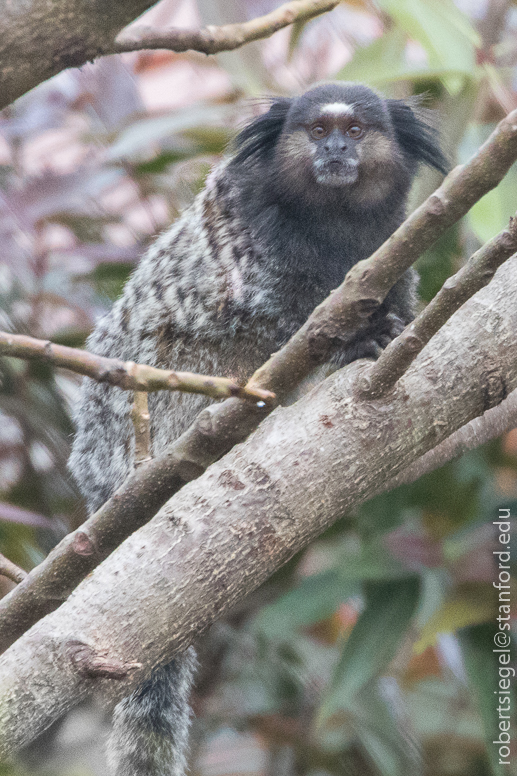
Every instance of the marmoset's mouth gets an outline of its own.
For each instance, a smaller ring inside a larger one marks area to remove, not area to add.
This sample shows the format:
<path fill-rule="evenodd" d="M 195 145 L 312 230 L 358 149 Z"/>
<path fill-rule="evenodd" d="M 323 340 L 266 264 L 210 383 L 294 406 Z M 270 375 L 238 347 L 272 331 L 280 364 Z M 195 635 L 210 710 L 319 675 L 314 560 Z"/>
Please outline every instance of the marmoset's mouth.
<path fill-rule="evenodd" d="M 315 173 L 317 182 L 324 185 L 335 186 L 340 186 L 352 184 L 357 180 L 359 172 L 358 169 L 358 161 L 355 159 L 331 159 L 329 160 L 317 160 L 315 165 L 316 169 Z"/>

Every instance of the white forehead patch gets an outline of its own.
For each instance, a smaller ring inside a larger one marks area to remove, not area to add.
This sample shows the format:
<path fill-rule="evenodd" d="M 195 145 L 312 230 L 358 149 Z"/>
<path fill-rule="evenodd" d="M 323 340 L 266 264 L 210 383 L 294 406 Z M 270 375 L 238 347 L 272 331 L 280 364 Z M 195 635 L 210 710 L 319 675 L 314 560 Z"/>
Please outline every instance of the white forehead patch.
<path fill-rule="evenodd" d="M 352 115 L 354 112 L 354 106 L 350 104 L 338 102 L 326 104 L 321 107 L 321 113 L 330 113 L 336 115 Z"/>

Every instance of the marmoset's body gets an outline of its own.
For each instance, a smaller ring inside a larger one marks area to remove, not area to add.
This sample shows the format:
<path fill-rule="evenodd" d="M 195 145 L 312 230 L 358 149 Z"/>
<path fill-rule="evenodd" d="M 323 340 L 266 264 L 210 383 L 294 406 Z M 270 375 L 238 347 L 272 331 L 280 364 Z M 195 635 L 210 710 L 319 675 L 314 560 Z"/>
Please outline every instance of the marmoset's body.
<path fill-rule="evenodd" d="M 87 346 L 99 354 L 172 369 L 230 376 L 243 381 L 302 325 L 316 305 L 341 283 L 349 268 L 379 247 L 404 220 L 407 195 L 420 161 L 444 171 L 446 164 L 435 133 L 421 112 L 400 100 L 384 100 L 366 87 L 348 82 L 317 86 L 298 98 L 273 100 L 269 111 L 252 122 L 237 138 L 234 153 L 210 174 L 206 186 L 178 221 L 154 243 L 137 268 L 111 312 L 100 321 Z M 189 716 L 187 700 L 195 657 L 190 652 L 155 672 L 152 678 L 116 708 L 110 758 L 115 776 L 183 776 Z M 71 466 L 93 512 L 107 500 L 131 470 L 134 444 L 130 414 L 132 395 L 85 379 Z M 415 273 L 410 270 L 394 287 L 365 330 L 344 342 L 335 361 L 341 365 L 361 357 L 374 357 L 413 318 Z M 199 396 L 163 392 L 149 396 L 153 453 L 158 454 L 189 425 L 208 400 Z"/>

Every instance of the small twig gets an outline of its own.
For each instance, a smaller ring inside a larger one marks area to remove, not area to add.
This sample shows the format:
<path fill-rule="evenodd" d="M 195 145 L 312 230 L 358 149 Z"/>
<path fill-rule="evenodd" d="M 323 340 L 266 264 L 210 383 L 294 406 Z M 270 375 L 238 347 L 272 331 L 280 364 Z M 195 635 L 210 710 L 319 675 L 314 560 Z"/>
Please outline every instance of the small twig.
<path fill-rule="evenodd" d="M 143 392 L 135 392 L 131 415 L 134 431 L 135 444 L 134 459 L 134 464 L 135 468 L 145 463 L 151 459 L 150 413 L 149 415 L 147 393 Z"/>
<path fill-rule="evenodd" d="M 209 55 L 238 48 L 249 42 L 268 37 L 279 30 L 296 22 L 303 22 L 329 11 L 338 5 L 339 0 L 293 0 L 265 15 L 245 22 L 220 26 L 210 26 L 200 29 L 191 29 L 171 28 L 167 30 L 160 30 L 144 26 L 133 28 L 130 34 L 123 32 L 116 39 L 112 53 L 117 53 L 153 49 L 164 49 L 180 52 L 192 50 Z"/>
<path fill-rule="evenodd" d="M 10 579 L 14 582 L 18 584 L 24 580 L 27 576 L 27 573 L 3 555 L 0 552 L 0 575 L 4 576 Z"/>
<path fill-rule="evenodd" d="M 0 332 L 0 355 L 28 359 L 40 359 L 89 377 L 99 382 L 106 382 L 125 390 L 152 392 L 162 390 L 177 391 L 201 394 L 217 399 L 236 397 L 254 402 L 261 401 L 272 404 L 275 397 L 271 392 L 258 389 L 250 389 L 238 385 L 230 379 L 219 377 L 205 376 L 187 372 L 176 372 L 95 355 L 87 351 L 68 347 L 22 335 Z"/>
<path fill-rule="evenodd" d="M 66 650 L 69 656 L 70 661 L 79 674 L 88 678 L 99 678 L 122 679 L 126 678 L 129 672 L 141 668 L 143 664 L 136 662 L 126 662 L 114 657 L 109 657 L 107 652 L 102 652 L 82 642 L 70 640 L 66 645 Z"/>
<path fill-rule="evenodd" d="M 367 374 L 362 376 L 357 387 L 356 397 L 365 400 L 380 398 L 392 389 L 424 347 L 459 307 L 478 291 L 490 282 L 499 266 L 517 251 L 517 217 L 512 217 L 509 226 L 472 255 L 466 264 L 454 275 L 448 278 L 437 294 L 417 318 L 395 339 L 386 348 Z"/>

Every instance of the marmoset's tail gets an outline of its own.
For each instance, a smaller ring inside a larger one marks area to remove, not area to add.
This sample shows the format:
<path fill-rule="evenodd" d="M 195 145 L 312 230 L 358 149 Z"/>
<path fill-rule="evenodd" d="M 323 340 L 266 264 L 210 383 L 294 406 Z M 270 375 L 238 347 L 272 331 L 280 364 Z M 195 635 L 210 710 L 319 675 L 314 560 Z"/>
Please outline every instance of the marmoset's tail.
<path fill-rule="evenodd" d="M 186 757 L 188 750 L 188 734 L 191 717 L 189 698 L 194 673 L 197 663 L 195 650 L 191 647 L 166 666 L 155 669 L 151 677 L 115 707 L 113 725 L 107 749 L 110 776 L 184 776 L 186 769 Z"/>

